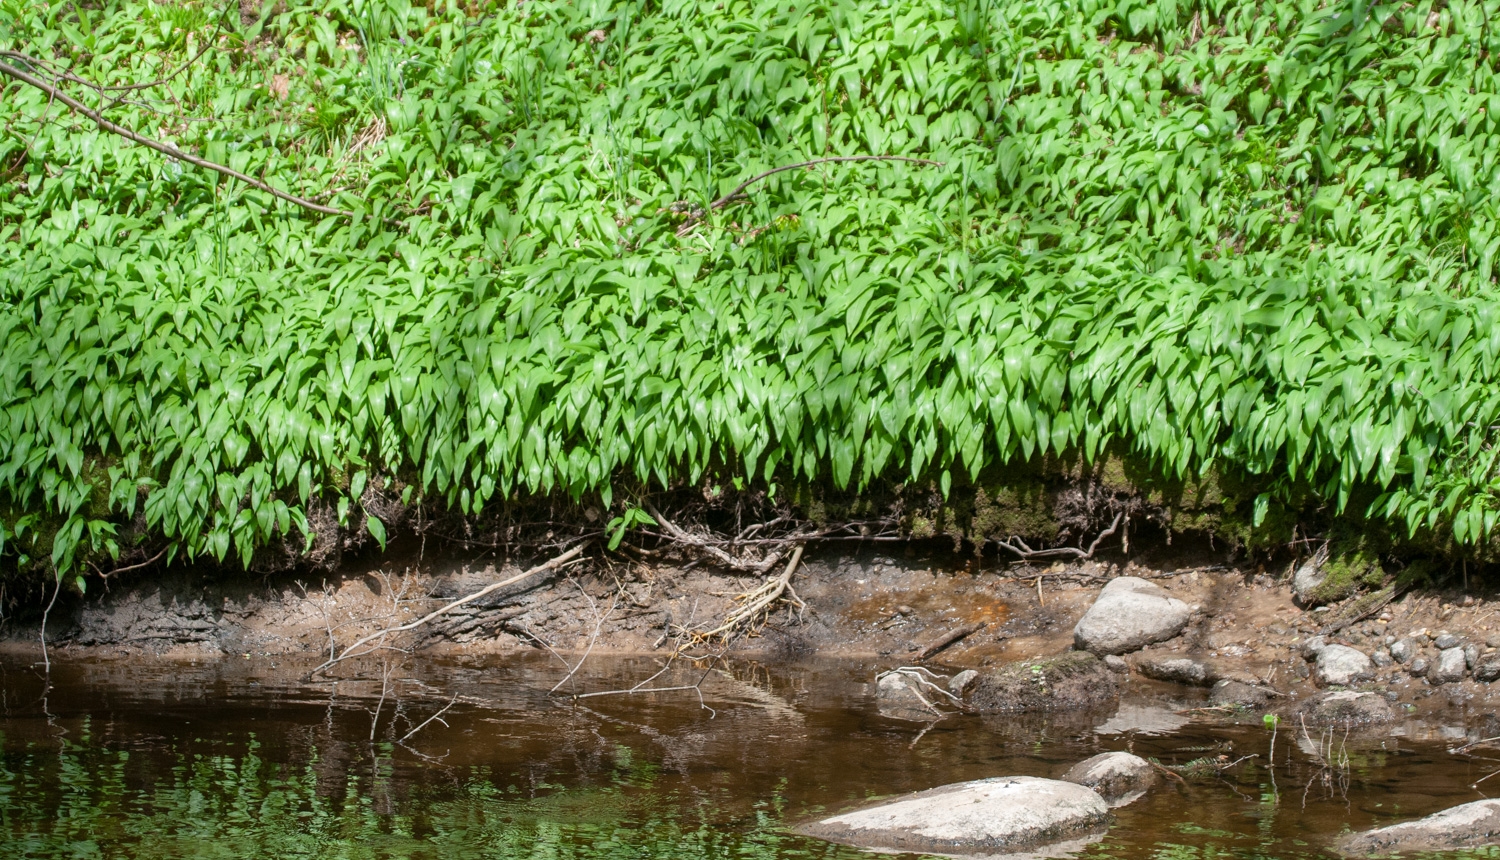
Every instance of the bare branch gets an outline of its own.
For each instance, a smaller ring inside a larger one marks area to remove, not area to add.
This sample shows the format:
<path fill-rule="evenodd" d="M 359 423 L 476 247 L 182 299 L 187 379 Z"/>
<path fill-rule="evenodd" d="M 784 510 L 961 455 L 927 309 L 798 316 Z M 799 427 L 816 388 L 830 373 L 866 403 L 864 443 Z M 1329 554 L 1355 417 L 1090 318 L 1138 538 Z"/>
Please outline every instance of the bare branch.
<path fill-rule="evenodd" d="M 101 578 L 107 579 L 119 574 L 143 568 L 151 565 L 159 561 L 164 557 L 168 550 L 167 547 L 163 549 L 147 560 L 139 563 L 123 567 L 116 568 L 106 573 L 100 573 Z"/>
<path fill-rule="evenodd" d="M 418 725 L 405 734 L 397 743 L 403 744 L 429 724 L 435 721 L 440 722 L 446 727 L 448 724 L 441 719 L 442 715 L 448 711 L 456 702 L 459 694 L 455 693 L 451 701 L 440 710 Z"/>
<path fill-rule="evenodd" d="M 327 661 L 311 671 L 311 675 L 319 674 L 339 662 L 362 654 L 357 649 L 371 642 L 396 633 L 412 630 L 459 607 L 500 589 L 547 571 L 553 570 L 576 559 L 582 552 L 586 544 L 579 544 L 572 549 L 542 564 L 509 578 L 492 584 L 442 606 L 419 619 L 402 625 L 386 628 L 366 636 L 344 649 L 344 653 Z"/>
<path fill-rule="evenodd" d="M 171 145 L 145 136 L 115 123 L 106 118 L 98 111 L 91 108 L 49 83 L 31 74 L 6 63 L 0 63 L 0 74 L 33 87 L 92 121 L 101 130 L 114 134 L 168 156 L 213 171 L 241 182 L 278 198 L 314 212 L 349 218 L 358 218 L 355 213 L 329 206 L 325 206 L 283 191 L 232 168 L 182 151 Z"/>
<path fill-rule="evenodd" d="M 944 635 L 921 650 L 914 658 L 915 662 L 924 662 L 948 647 L 981 630 L 988 626 L 988 622 L 981 621 L 976 623 L 960 627 Z"/>

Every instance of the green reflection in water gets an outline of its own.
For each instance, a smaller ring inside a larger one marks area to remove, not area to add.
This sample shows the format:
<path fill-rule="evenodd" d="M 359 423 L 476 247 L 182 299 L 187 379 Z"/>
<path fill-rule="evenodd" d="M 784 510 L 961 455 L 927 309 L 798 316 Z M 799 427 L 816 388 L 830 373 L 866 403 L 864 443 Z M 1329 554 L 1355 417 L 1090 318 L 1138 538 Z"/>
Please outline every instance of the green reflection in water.
<path fill-rule="evenodd" d="M 619 744 L 584 786 L 565 787 L 525 778 L 484 768 L 395 769 L 391 747 L 328 747 L 329 756 L 313 753 L 274 762 L 253 735 L 209 740 L 184 738 L 171 745 L 127 751 L 92 738 L 86 720 L 80 731 L 57 740 L 10 744 L 0 733 L 0 860 L 240 858 L 351 858 L 524 858 L 528 860 L 870 860 L 873 855 L 788 834 L 781 787 L 751 808 L 733 795 L 733 787 L 670 789 L 658 766 Z M 1278 816 L 1293 811 L 1264 783 L 1237 808 L 1259 819 L 1249 831 L 1234 831 L 1189 821 L 1124 824 L 1083 853 L 1083 860 L 1308 860 L 1328 855 L 1274 825 Z M 1500 860 L 1500 849 L 1417 856 L 1421 860 Z"/>
<path fill-rule="evenodd" d="M 750 815 L 724 819 L 711 797 L 686 798 L 652 790 L 656 767 L 636 762 L 627 747 L 616 750 L 614 771 L 601 786 L 565 790 L 543 783 L 534 797 L 478 768 L 445 785 L 403 785 L 391 776 L 389 749 L 376 748 L 375 764 L 330 767 L 316 756 L 296 767 L 267 763 L 253 737 L 231 752 L 225 742 L 194 741 L 209 752 L 158 751 L 135 755 L 93 744 L 85 731 L 78 739 L 11 749 L 0 739 L 0 858 L 277 858 L 533 858 L 537 860 L 626 860 L 720 858 L 855 858 L 869 855 L 783 833 L 779 800 L 764 803 Z"/>

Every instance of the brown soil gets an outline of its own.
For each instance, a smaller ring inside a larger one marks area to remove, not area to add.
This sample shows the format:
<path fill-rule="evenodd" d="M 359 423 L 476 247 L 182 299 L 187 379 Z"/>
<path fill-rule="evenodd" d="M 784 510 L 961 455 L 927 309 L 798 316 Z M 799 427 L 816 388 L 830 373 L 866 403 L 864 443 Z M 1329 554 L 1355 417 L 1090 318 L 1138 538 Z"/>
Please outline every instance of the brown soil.
<path fill-rule="evenodd" d="M 759 581 L 699 566 L 600 565 L 522 582 L 389 642 L 404 649 L 451 655 L 550 650 L 560 653 L 670 653 L 679 646 L 694 656 L 725 650 L 769 660 L 789 660 L 815 656 L 865 659 L 874 671 L 907 663 L 958 628 L 984 625 L 928 660 L 937 668 L 980 668 L 1061 655 L 1072 646 L 1072 629 L 1109 577 L 1128 574 L 1150 579 L 1199 610 L 1182 636 L 1126 657 L 1128 663 L 1187 656 L 1210 665 L 1212 677 L 1240 680 L 1299 700 L 1314 691 L 1301 649 L 1339 610 L 1304 611 L 1293 602 L 1285 570 L 1270 574 L 1222 563 L 1191 567 L 1097 561 L 1047 567 L 979 565 L 952 557 L 868 553 L 809 555 L 792 581 L 805 609 L 780 602 L 759 629 L 730 643 L 695 641 L 685 631 L 713 629 Z M 389 558 L 318 582 L 211 579 L 191 570 L 115 586 L 107 593 L 61 601 L 48 620 L 52 656 L 202 659 L 226 655 L 255 659 L 326 655 L 377 629 L 406 622 L 522 569 L 513 564 L 445 559 L 424 563 Z M 1477 646 L 1482 660 L 1495 656 L 1500 643 L 1500 598 L 1413 592 L 1328 638 L 1370 652 L 1391 637 L 1446 630 Z M 1500 699 L 1500 686 L 1467 681 L 1437 687 L 1392 665 L 1364 688 L 1387 692 L 1406 703 L 1480 704 Z M 34 619 L 7 619 L 0 629 L 0 648 L 40 654 L 40 626 Z"/>

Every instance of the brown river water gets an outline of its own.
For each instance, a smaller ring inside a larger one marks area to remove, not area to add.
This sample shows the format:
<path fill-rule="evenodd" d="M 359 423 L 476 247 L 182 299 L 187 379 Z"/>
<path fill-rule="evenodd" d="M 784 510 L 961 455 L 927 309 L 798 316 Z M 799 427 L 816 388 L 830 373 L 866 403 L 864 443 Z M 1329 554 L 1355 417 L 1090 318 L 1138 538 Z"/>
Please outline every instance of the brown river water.
<path fill-rule="evenodd" d="M 1132 682 L 1120 707 L 1041 718 L 951 716 L 929 726 L 882 717 L 875 706 L 870 663 L 825 661 L 767 667 L 741 661 L 708 669 L 675 664 L 647 686 L 690 689 L 579 698 L 567 694 L 629 689 L 659 671 L 658 659 L 593 656 L 555 695 L 548 692 L 568 671 L 555 656 L 525 655 L 471 660 L 417 660 L 399 668 L 363 667 L 364 679 L 313 683 L 261 656 L 194 665 L 138 661 L 54 662 L 49 675 L 19 656 L 0 658 L 0 859 L 84 857 L 610 858 L 853 858 L 871 855 L 792 834 L 795 824 L 877 797 L 982 777 L 1012 775 L 1058 776 L 1087 755 L 1124 748 L 1172 766 L 1205 757 L 1243 760 L 1214 778 L 1161 784 L 1144 799 L 1117 811 L 1110 835 L 1083 855 L 1102 858 L 1314 857 L 1342 832 L 1419 816 L 1500 792 L 1500 756 L 1488 745 L 1450 752 L 1491 732 L 1494 716 L 1453 711 L 1360 737 L 1276 730 L 1275 767 L 1267 767 L 1273 735 L 1260 715 L 1177 714 L 1202 703 L 1198 691 Z M 446 706 L 439 719 L 399 740 Z"/>

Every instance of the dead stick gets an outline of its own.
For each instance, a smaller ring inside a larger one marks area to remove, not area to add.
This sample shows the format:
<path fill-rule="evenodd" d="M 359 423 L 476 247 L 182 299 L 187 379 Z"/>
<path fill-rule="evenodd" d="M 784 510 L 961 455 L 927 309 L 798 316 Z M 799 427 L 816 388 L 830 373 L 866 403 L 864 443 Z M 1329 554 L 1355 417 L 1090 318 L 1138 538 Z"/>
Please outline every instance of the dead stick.
<path fill-rule="evenodd" d="M 345 649 L 343 654 L 331 659 L 314 669 L 310 674 L 315 675 L 343 660 L 353 656 L 356 649 L 372 641 L 395 633 L 409 631 L 457 608 L 495 591 L 567 563 L 581 554 L 586 544 L 580 544 L 572 549 L 542 564 L 502 581 L 494 583 L 468 595 L 448 603 L 417 620 L 406 624 L 381 630 L 363 637 Z"/>
<path fill-rule="evenodd" d="M 89 119 L 102 130 L 125 138 L 173 158 L 222 174 L 270 194 L 274 197 L 318 213 L 357 219 L 355 213 L 333 207 L 325 206 L 280 190 L 230 167 L 186 153 L 173 146 L 142 135 L 106 119 L 102 114 L 70 96 L 54 86 L 30 74 L 5 63 L 0 63 L 0 74 L 37 89 Z"/>
<path fill-rule="evenodd" d="M 988 622 L 978 622 L 973 624 L 962 627 L 950 632 L 926 647 L 915 658 L 915 662 L 922 662 L 929 659 L 946 648 L 988 626 Z"/>
<path fill-rule="evenodd" d="M 447 726 L 446 722 L 441 719 L 442 715 L 448 711 L 456 702 L 459 694 L 455 693 L 451 701 L 439 711 L 411 730 L 402 737 L 397 743 L 403 744 L 412 737 L 428 725 L 434 721 L 440 722 Z"/>

